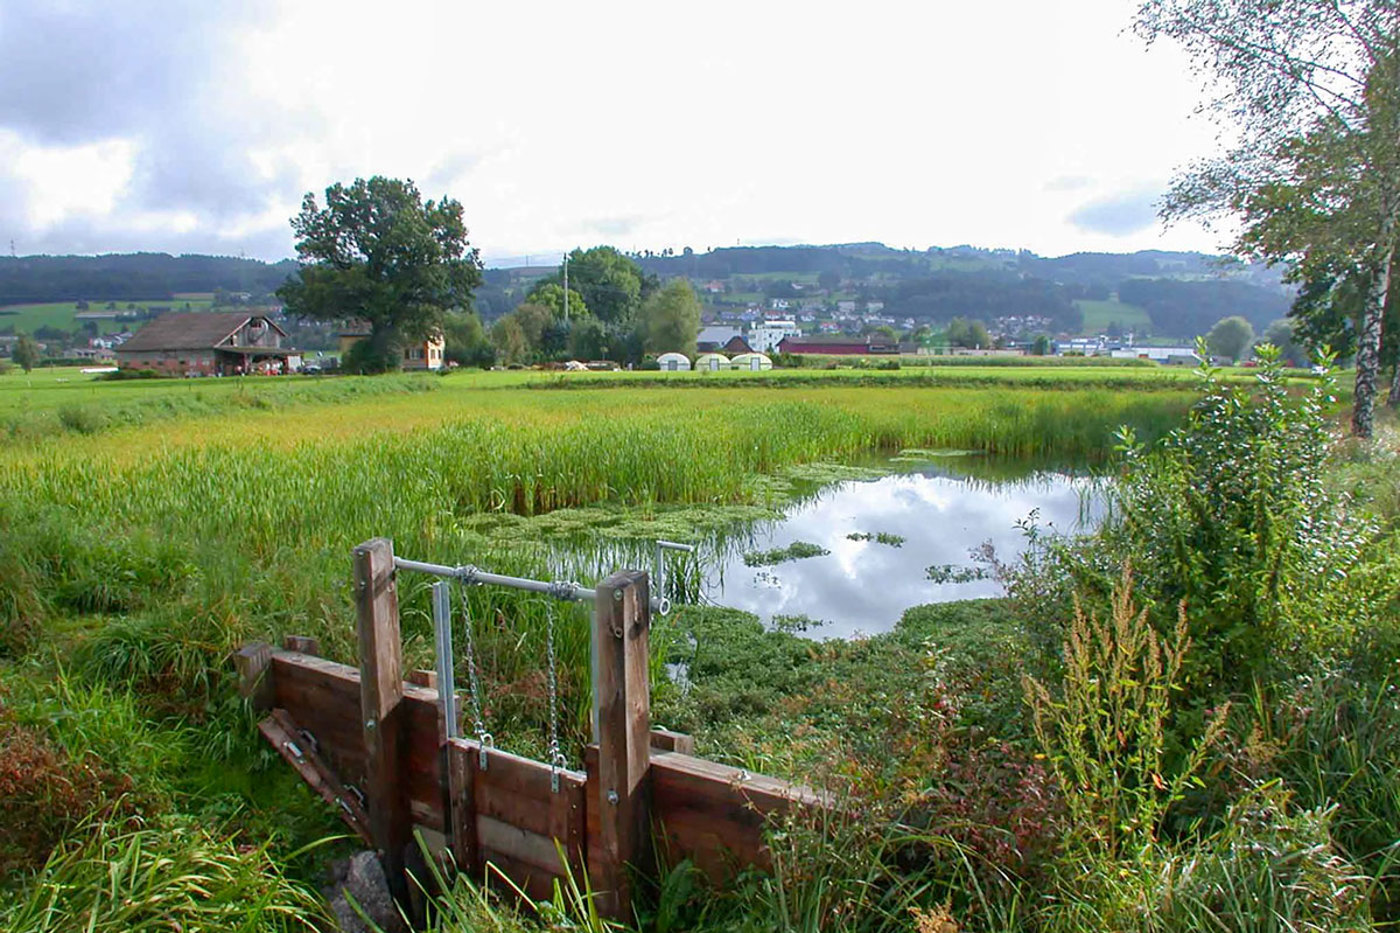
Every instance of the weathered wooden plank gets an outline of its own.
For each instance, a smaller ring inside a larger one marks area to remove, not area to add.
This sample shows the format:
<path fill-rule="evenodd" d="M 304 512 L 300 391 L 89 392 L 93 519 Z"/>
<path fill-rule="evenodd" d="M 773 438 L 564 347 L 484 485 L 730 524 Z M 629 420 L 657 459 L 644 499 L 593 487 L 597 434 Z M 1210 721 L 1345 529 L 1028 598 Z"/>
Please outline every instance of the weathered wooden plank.
<path fill-rule="evenodd" d="M 264 710 L 271 708 L 273 704 L 274 688 L 273 677 L 270 667 L 273 650 L 269 644 L 256 642 L 243 646 L 234 656 L 235 668 L 239 676 L 239 691 L 241 696 L 250 699 L 253 709 Z"/>
<path fill-rule="evenodd" d="M 356 547 L 353 551 L 360 667 L 360 703 L 366 754 L 371 832 L 382 854 L 389 888 L 401 905 L 409 907 L 409 890 L 405 872 L 405 848 L 411 843 L 412 813 L 404 773 L 411 743 L 406 736 L 400 629 L 392 542 L 378 537 Z"/>
<path fill-rule="evenodd" d="M 535 901 L 547 900 L 552 897 L 555 880 L 560 876 L 512 858 L 506 854 L 488 849 L 483 849 L 484 880 L 499 889 L 511 891 L 517 888 L 524 891 L 528 897 Z M 500 880 L 502 875 L 510 882 Z"/>
<path fill-rule="evenodd" d="M 271 656 L 276 705 L 289 710 L 300 725 L 314 733 L 323 750 L 323 756 L 345 782 L 366 783 L 368 757 L 360 717 L 360 675 L 356 669 L 320 658 L 275 650 Z M 439 709 L 435 690 L 406 686 L 401 703 L 406 745 L 404 773 L 414 820 L 437 829 L 445 829 L 441 792 L 441 767 L 438 753 Z"/>
<path fill-rule="evenodd" d="M 695 748 L 695 741 L 693 737 L 686 734 L 658 728 L 652 728 L 651 733 L 651 747 L 658 750 L 693 755 Z"/>
<path fill-rule="evenodd" d="M 685 793 L 709 796 L 721 795 L 735 798 L 763 812 L 785 809 L 795 804 L 804 806 L 833 807 L 833 800 L 829 794 L 769 776 L 751 773 L 742 769 L 679 753 L 658 751 L 652 755 L 653 783 L 657 788 L 675 786 Z"/>
<path fill-rule="evenodd" d="M 768 820 L 798 807 L 821 808 L 832 806 L 830 795 L 764 775 L 754 775 L 737 768 L 682 754 L 657 752 L 652 757 L 652 811 L 655 822 L 661 826 L 672 853 L 688 858 L 718 882 L 730 875 L 735 868 L 750 865 L 768 868 L 769 856 L 762 836 Z"/>
<path fill-rule="evenodd" d="M 470 749 L 449 742 L 444 746 L 448 770 L 448 833 L 454 860 L 459 870 L 478 880 L 481 876 L 482 863 L 476 831 L 475 770 L 476 756 Z"/>
<path fill-rule="evenodd" d="M 283 640 L 283 646 L 284 650 L 315 656 L 320 655 L 320 645 L 318 640 L 314 637 L 295 635 L 286 635 Z"/>
<path fill-rule="evenodd" d="M 548 836 L 532 832 L 480 813 L 477 817 L 477 831 L 481 846 L 486 851 L 505 855 L 515 860 L 554 875 L 564 875 L 565 868 L 554 839 Z"/>
<path fill-rule="evenodd" d="M 412 684 L 423 688 L 436 689 L 437 681 L 437 675 L 435 671 L 422 669 L 416 669 L 408 673 L 407 681 Z"/>
<path fill-rule="evenodd" d="M 626 865 L 638 866 L 648 853 L 647 838 L 649 826 L 647 781 L 650 751 L 649 690 L 648 674 L 649 590 L 647 574 L 640 571 L 621 571 L 610 576 L 596 589 L 594 642 L 597 661 L 595 684 L 599 739 L 598 768 L 600 799 L 589 802 L 599 810 L 601 854 L 591 879 L 599 895 L 600 910 L 609 916 L 630 916 L 630 880 Z"/>
<path fill-rule="evenodd" d="M 372 844 L 367 815 L 356 797 L 350 794 L 321 758 L 315 748 L 301 734 L 300 728 L 284 709 L 274 709 L 272 713 L 259 724 L 260 732 L 288 763 L 292 765 L 305 782 L 336 810 L 339 816 L 367 843 Z"/>

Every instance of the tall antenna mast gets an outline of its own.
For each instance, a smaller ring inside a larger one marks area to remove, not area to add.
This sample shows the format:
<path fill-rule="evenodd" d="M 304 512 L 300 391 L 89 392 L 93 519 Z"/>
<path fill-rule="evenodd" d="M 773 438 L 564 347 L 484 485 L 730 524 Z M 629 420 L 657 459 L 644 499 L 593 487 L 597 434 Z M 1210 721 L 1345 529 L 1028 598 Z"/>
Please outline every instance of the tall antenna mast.
<path fill-rule="evenodd" d="M 569 299 L 568 270 L 569 253 L 565 252 L 563 263 L 563 310 L 566 323 L 569 321 L 569 309 L 568 305 Z"/>

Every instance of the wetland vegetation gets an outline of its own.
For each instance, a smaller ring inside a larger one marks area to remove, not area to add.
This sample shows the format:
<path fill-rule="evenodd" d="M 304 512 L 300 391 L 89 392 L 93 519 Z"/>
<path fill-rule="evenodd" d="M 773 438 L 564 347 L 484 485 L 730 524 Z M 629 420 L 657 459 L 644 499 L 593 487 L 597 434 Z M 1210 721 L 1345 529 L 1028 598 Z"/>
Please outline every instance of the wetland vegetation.
<path fill-rule="evenodd" d="M 844 378 L 693 380 L 700 393 L 659 374 L 601 378 L 574 392 L 538 391 L 558 378 L 510 373 L 266 383 L 28 385 L 19 373 L 0 377 L 0 415 L 22 426 L 0 453 L 0 809 L 7 929 L 47 931 L 101 914 L 97 929 L 148 924 L 200 884 L 237 905 L 259 892 L 249 929 L 305 929 L 338 823 L 264 744 L 236 693 L 229 656 L 242 642 L 294 633 L 318 637 L 326 656 L 354 661 L 349 548 L 383 534 L 406 556 L 532 575 L 602 573 L 624 559 L 647 566 L 655 538 L 695 539 L 780 515 L 795 499 L 833 481 L 878 476 L 870 455 L 954 449 L 1096 461 L 1118 477 L 1104 530 L 1070 542 L 1028 526 L 1030 550 L 994 566 L 1008 597 L 911 607 L 889 633 L 846 641 L 802 638 L 806 623 L 691 603 L 655 625 L 652 667 L 656 720 L 694 734 L 705 756 L 837 789 L 860 817 L 836 826 L 775 826 L 775 869 L 714 892 L 684 863 L 657 880 L 636 923 L 641 929 L 1191 929 L 1266 912 L 1281 928 L 1366 929 L 1393 919 L 1400 723 L 1396 708 L 1395 466 L 1383 447 L 1333 449 L 1327 400 L 1270 378 L 1193 390 L 1167 373 L 1150 388 L 1044 377 L 1017 366 L 973 384 L 934 385 L 896 372 L 871 385 Z M 545 608 L 536 600 L 476 589 L 468 595 L 488 718 L 504 747 L 537 757 L 544 751 Z M 589 706 L 587 626 L 579 611 L 555 618 L 567 755 L 579 760 Z M 590 927 L 564 891 L 557 906 L 519 912 L 479 892 L 459 890 L 441 930 Z M 404 581 L 405 664 L 428 667 L 432 649 L 426 583 Z M 87 915 L 78 900 L 106 864 L 123 865 L 120 899 Z M 849 545 L 919 556 L 891 525 L 870 523 L 838 532 L 878 536 Z M 109 414 L 91 431 L 53 429 L 64 404 Z M 698 588 L 698 569 L 681 566 L 673 595 Z M 1185 598 L 1188 642 L 1176 640 L 1177 604 Z M 577 544 L 573 566 L 559 566 L 559 541 Z M 184 409 L 192 391 L 219 402 Z M 1109 657 L 1117 680 L 1092 677 Z M 1175 913 L 1144 909 L 1167 896 Z M 162 877 L 166 858 L 188 870 Z"/>

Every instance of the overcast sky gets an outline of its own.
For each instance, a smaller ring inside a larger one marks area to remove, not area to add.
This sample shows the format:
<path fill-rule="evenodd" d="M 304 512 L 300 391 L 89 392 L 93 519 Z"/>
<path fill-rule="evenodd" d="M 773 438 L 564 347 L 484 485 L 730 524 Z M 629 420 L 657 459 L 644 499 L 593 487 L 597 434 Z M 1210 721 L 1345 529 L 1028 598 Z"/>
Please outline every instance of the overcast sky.
<path fill-rule="evenodd" d="M 276 259 L 293 255 L 289 220 L 305 192 L 373 173 L 414 179 L 427 198 L 448 195 L 463 202 L 472 241 L 489 261 L 527 255 L 552 262 L 564 248 L 609 243 L 628 250 L 878 240 L 897 247 L 973 245 L 1024 247 L 1049 256 L 1080 250 L 1217 249 L 1223 236 L 1186 225 L 1163 231 L 1153 209 L 1175 168 L 1212 148 L 1213 127 L 1191 114 L 1200 90 L 1174 48 L 1147 49 L 1126 31 L 1135 3 L 1124 0 L 966 4 L 900 2 L 530 2 L 103 0 L 0 0 L 0 242 L 22 254 L 131 251 L 204 252 Z"/>

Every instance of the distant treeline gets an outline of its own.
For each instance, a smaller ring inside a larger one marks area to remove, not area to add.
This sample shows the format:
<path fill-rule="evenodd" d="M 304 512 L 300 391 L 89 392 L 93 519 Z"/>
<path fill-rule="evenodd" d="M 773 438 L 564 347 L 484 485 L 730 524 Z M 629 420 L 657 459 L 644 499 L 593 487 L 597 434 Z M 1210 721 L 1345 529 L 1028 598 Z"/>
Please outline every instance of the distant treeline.
<path fill-rule="evenodd" d="M 1107 300 L 1113 297 L 1146 309 L 1156 336 L 1185 338 L 1207 332 L 1219 318 L 1239 313 L 1260 330 L 1287 314 L 1293 295 L 1281 287 L 1279 270 L 1206 254 L 1152 250 L 1129 254 L 1079 253 L 1048 259 L 1027 251 L 990 250 L 967 247 L 921 251 L 891 249 L 875 242 L 829 246 L 723 248 L 704 253 L 633 256 L 646 271 L 665 277 L 683 275 L 699 282 L 742 276 L 816 276 L 824 288 L 836 285 L 860 299 L 884 301 L 886 314 L 943 324 L 956 316 L 987 321 L 1011 316 L 1047 318 L 1055 329 L 1073 332 L 1082 327 L 1082 314 L 1073 302 L 1077 299 Z M 771 278 L 762 290 L 766 297 L 776 297 L 786 282 Z"/>
<path fill-rule="evenodd" d="M 172 256 L 158 252 L 116 255 L 0 257 L 0 305 L 96 299 L 118 301 L 171 299 L 176 293 L 225 291 L 264 294 L 274 291 L 297 267 L 295 261 L 287 260 L 272 264 L 249 259 L 195 255 Z"/>

